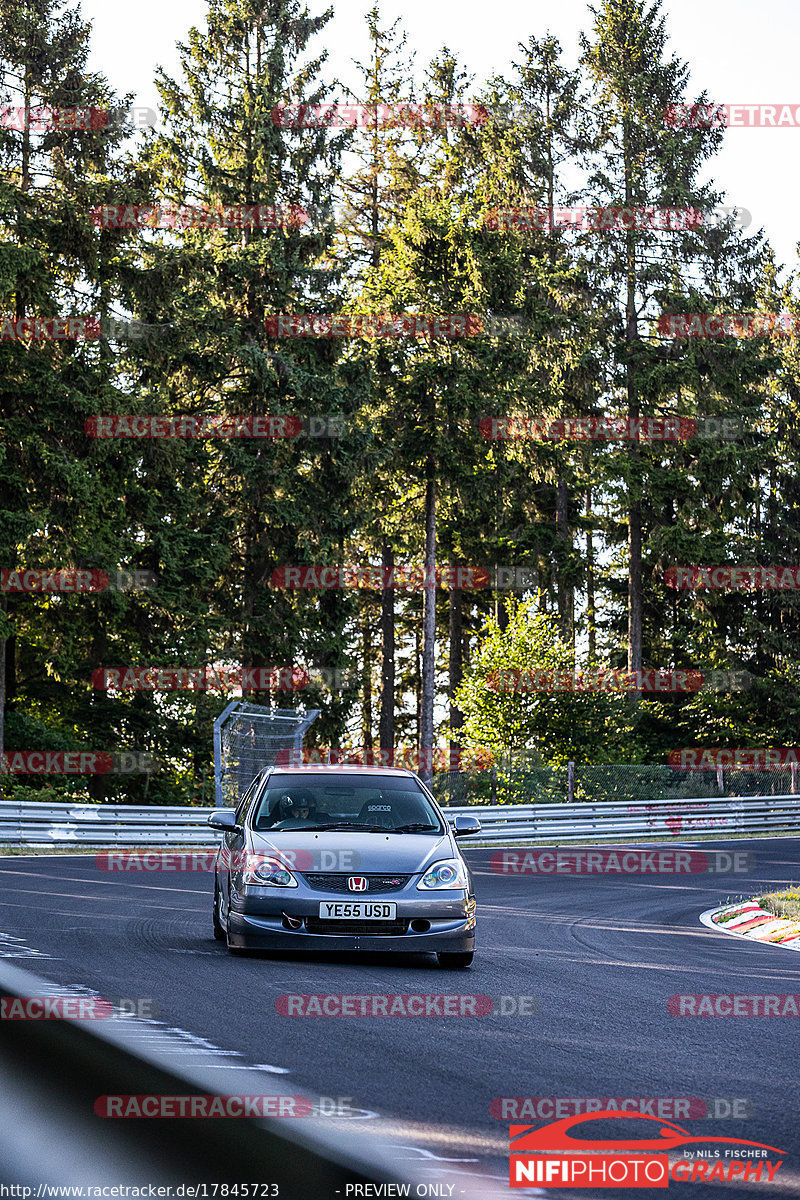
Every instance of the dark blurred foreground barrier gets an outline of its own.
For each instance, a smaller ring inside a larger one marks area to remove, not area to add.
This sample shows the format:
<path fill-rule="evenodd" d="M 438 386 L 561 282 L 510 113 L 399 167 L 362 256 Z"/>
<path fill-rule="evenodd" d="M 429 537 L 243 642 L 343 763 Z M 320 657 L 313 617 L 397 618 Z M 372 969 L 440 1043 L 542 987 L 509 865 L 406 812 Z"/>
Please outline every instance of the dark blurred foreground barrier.
<path fill-rule="evenodd" d="M 520 804 L 449 806 L 444 811 L 451 822 L 458 814 L 478 816 L 483 827 L 480 834 L 463 843 L 471 847 L 535 840 L 560 841 L 641 839 L 706 834 L 726 836 L 800 831 L 800 796 L 788 794 L 780 796 L 709 798 L 700 797 L 641 802 L 600 800 L 594 803 Z M 221 837 L 206 825 L 210 809 L 190 808 L 140 807 L 120 805 L 69 805 L 13 801 L 0 803 L 0 844 L 52 846 L 54 850 L 79 845 L 111 848 L 131 846 L 185 847 L 212 850 Z"/>
<path fill-rule="evenodd" d="M 349 1184 L 411 1183 L 411 1196 L 425 1177 L 402 1162 L 401 1148 L 350 1132 L 336 1119 L 109 1119 L 94 1115 L 94 1101 L 103 1095 L 214 1095 L 235 1093 L 239 1095 L 288 1095 L 304 1089 L 286 1087 L 286 1080 L 250 1069 L 233 1072 L 184 1065 L 171 1051 L 167 1035 L 148 1037 L 146 1048 L 136 1035 L 134 1018 L 113 1018 L 102 1021 L 38 1020 L 0 1020 L 0 1185 L 32 1188 L 33 1199 L 40 1184 L 58 1187 L 120 1185 L 276 1184 L 277 1189 L 250 1190 L 251 1200 L 278 1194 L 280 1200 L 343 1200 Z M 0 998 L 33 997 L 70 992 L 0 961 Z M 458 1182 L 465 1197 L 497 1197 L 493 1184 L 476 1177 Z"/>

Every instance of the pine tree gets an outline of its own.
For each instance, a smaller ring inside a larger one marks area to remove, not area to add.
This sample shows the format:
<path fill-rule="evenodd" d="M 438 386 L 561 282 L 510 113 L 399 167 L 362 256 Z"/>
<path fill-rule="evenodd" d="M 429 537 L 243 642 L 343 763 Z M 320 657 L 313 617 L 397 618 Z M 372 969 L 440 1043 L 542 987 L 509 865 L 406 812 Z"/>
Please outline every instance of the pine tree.
<path fill-rule="evenodd" d="M 594 88 L 596 150 L 588 188 L 598 207 L 630 210 L 673 207 L 708 211 L 716 201 L 712 187 L 699 183 L 701 168 L 719 145 L 720 131 L 676 130 L 666 122 L 668 107 L 681 103 L 688 81 L 688 66 L 667 52 L 667 35 L 660 0 L 605 0 L 592 10 L 596 24 L 591 38 L 582 35 L 583 62 Z M 625 230 L 591 235 L 595 239 L 596 285 L 615 317 L 613 324 L 614 370 L 606 385 L 623 389 L 626 418 L 632 421 L 654 413 L 661 398 L 660 382 L 666 349 L 651 342 L 642 321 L 659 315 L 654 301 L 675 274 L 703 254 L 691 229 L 661 232 L 629 226 Z M 646 581 L 643 572 L 647 532 L 644 521 L 650 472 L 648 455 L 635 444 L 618 457 L 618 468 L 624 480 L 627 509 L 627 669 L 640 671 L 643 661 L 643 629 Z"/>
<path fill-rule="evenodd" d="M 404 105 L 413 104 L 413 57 L 406 52 L 407 36 L 398 31 L 399 20 L 383 27 L 377 3 L 366 15 L 371 54 L 366 64 L 356 63 L 359 78 L 354 98 L 367 112 L 367 124 L 358 128 L 349 149 L 357 164 L 346 172 L 340 183 L 344 200 L 336 255 L 346 273 L 349 307 L 367 312 L 362 298 L 369 290 L 368 278 L 379 275 L 389 227 L 400 221 L 413 172 L 409 151 L 410 133 L 400 116 Z M 384 578 L 392 579 L 399 533 L 391 522 L 385 495 L 391 487 L 391 430 L 376 431 L 376 441 L 365 464 L 364 485 L 358 492 L 365 538 L 356 551 L 372 559 L 379 555 Z M 380 626 L 381 646 L 381 676 L 378 739 L 381 750 L 395 749 L 396 670 L 395 665 L 395 588 L 385 586 L 381 594 Z M 357 350 L 370 365 L 370 423 L 383 405 L 386 389 L 387 357 L 382 346 L 365 344 Z M 365 720 L 365 730 L 369 728 L 367 744 L 371 745 L 371 721 Z M 364 596 L 362 603 L 370 611 L 373 599 Z M 392 109 L 398 114 L 395 121 L 388 115 Z"/>
<path fill-rule="evenodd" d="M 118 152 L 125 130 L 106 121 L 117 100 L 106 80 L 87 71 L 89 28 L 78 12 L 52 0 L 30 0 L 24 5 L 0 3 L 0 50 L 6 119 L 0 132 L 2 211 L 2 312 L 5 319 L 100 316 L 109 264 L 99 248 L 89 213 L 110 179 L 126 175 Z M 119 475 L 99 486 L 87 453 L 84 420 L 96 404 L 114 397 L 113 358 L 106 337 L 98 341 L 3 340 L 0 352 L 5 439 L 0 478 L 0 558 L 5 566 L 113 568 L 124 564 L 124 529 L 112 537 L 104 507 L 110 495 L 119 494 Z M 74 747 L 108 748 L 91 741 L 109 734 L 102 724 L 80 721 L 80 712 L 91 688 L 82 649 L 94 619 L 92 597 L 4 596 L 0 642 L 0 749 L 2 753 L 5 709 L 9 708 L 9 737 L 19 748 Z"/>
<path fill-rule="evenodd" d="M 265 337 L 265 320 L 276 313 L 336 310 L 340 303 L 336 272 L 327 271 L 332 240 L 331 202 L 346 134 L 332 135 L 325 127 L 286 128 L 275 115 L 283 104 L 319 103 L 326 93 L 317 76 L 326 54 L 304 60 L 312 41 L 332 15 L 309 18 L 296 0 L 211 0 L 206 31 L 193 29 L 181 51 L 183 82 L 158 76 L 168 134 L 154 138 L 146 160 L 164 200 L 214 209 L 232 206 L 306 210 L 311 222 L 289 218 L 269 228 L 187 228 L 178 244 L 164 236 L 150 250 L 148 286 L 156 293 L 161 317 L 177 324 L 182 338 L 164 363 L 170 409 L 245 415 L 295 413 L 305 417 L 333 414 L 345 418 L 358 410 L 365 377 L 362 370 L 335 341 Z M 208 443 L 205 454 L 205 483 L 220 497 L 234 529 L 231 563 L 220 605 L 242 668 L 298 665 L 327 671 L 346 668 L 352 596 L 288 593 L 269 586 L 275 568 L 299 562 L 327 562 L 338 557 L 355 520 L 347 495 L 357 470 L 360 437 L 357 424 L 340 440 L 231 441 Z M 344 692 L 330 699 L 314 733 L 338 740 L 352 696 Z M 263 696 L 284 706 L 298 703 L 297 695 L 276 690 Z M 310 687 L 300 698 L 313 704 L 319 695 Z"/>

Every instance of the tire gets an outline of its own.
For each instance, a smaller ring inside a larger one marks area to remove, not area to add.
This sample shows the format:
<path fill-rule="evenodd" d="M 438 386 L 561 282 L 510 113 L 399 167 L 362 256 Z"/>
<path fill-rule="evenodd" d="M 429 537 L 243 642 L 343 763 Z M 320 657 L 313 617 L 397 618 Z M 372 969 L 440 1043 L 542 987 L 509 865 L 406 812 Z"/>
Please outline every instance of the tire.
<path fill-rule="evenodd" d="M 469 967 L 472 963 L 474 958 L 474 952 L 438 952 L 437 955 L 439 966 L 446 969 L 457 969 Z"/>
<path fill-rule="evenodd" d="M 218 893 L 215 880 L 214 928 L 214 937 L 226 943 L 228 952 L 232 955 L 237 956 L 247 956 L 251 953 L 249 950 L 231 945 L 229 934 L 229 927 L 230 915 L 229 913 L 227 923 L 223 925 L 220 918 L 218 907 L 219 902 L 218 897 Z"/>
<path fill-rule="evenodd" d="M 220 898 L 220 893 L 215 879 L 213 914 L 213 928 L 214 938 L 218 941 L 227 941 L 226 931 L 220 920 L 219 912 Z"/>
<path fill-rule="evenodd" d="M 232 955 L 238 957 L 245 957 L 249 956 L 251 952 L 247 949 L 232 945 L 229 936 L 229 929 L 226 930 L 224 935 L 227 945 L 228 952 Z"/>

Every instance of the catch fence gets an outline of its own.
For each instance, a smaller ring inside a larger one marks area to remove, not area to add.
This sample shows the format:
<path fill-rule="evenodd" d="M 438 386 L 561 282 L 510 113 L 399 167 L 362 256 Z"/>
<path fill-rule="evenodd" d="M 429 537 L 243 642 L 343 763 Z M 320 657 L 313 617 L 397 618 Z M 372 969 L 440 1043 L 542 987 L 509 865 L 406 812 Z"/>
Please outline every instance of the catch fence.
<path fill-rule="evenodd" d="M 214 723 L 215 804 L 219 807 L 234 807 L 252 780 L 263 768 L 276 765 L 279 751 L 302 750 L 304 735 L 322 710 L 285 710 L 269 708 L 247 702 L 235 701 L 226 707 Z"/>

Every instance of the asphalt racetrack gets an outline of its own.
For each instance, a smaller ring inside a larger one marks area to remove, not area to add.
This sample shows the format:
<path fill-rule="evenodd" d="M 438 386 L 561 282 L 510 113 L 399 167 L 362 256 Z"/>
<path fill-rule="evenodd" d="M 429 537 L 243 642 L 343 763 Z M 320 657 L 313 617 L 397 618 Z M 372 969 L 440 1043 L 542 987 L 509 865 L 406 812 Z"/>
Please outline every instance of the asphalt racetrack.
<path fill-rule="evenodd" d="M 0 858 L 0 955 L 60 986 L 133 1000 L 175 1038 L 187 1060 L 217 1066 L 222 1094 L 235 1093 L 237 1069 L 256 1065 L 263 1073 L 266 1093 L 277 1074 L 298 1093 L 316 1097 L 320 1112 L 351 1130 L 379 1131 L 455 1198 L 481 1196 L 480 1177 L 508 1181 L 508 1122 L 540 1125 L 576 1108 L 502 1109 L 501 1098 L 653 1100 L 649 1111 L 699 1134 L 749 1139 L 783 1149 L 783 1166 L 773 1182 L 670 1183 L 669 1192 L 700 1200 L 712 1196 L 800 1196 L 800 1017 L 679 1016 L 667 1004 L 679 994 L 800 994 L 800 953 L 731 938 L 700 925 L 699 913 L 721 902 L 799 880 L 798 838 L 706 842 L 696 848 L 745 852 L 753 856 L 748 874 L 501 874 L 492 868 L 492 850 L 465 850 L 477 880 L 478 948 L 472 969 L 446 972 L 426 956 L 233 956 L 211 936 L 212 875 L 200 872 L 112 872 L 98 869 L 93 855 Z M 454 1016 L 434 1011 L 424 1016 L 289 1016 L 283 995 L 491 995 L 492 1014 Z M 661 1190 L 538 1188 L 507 1193 L 561 1196 L 665 1195 Z"/>

